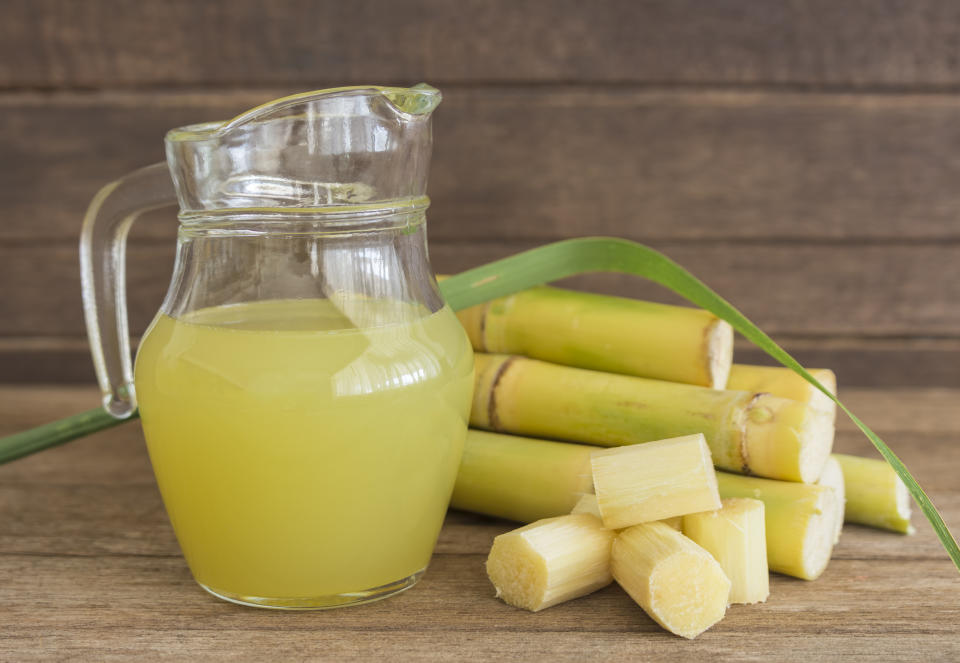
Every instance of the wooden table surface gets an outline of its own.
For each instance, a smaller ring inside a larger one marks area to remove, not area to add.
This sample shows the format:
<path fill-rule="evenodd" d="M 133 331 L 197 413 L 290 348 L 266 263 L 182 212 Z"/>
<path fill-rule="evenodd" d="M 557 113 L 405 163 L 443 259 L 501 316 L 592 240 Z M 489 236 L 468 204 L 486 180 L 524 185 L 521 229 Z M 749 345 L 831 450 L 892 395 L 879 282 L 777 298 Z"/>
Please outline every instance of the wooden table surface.
<path fill-rule="evenodd" d="M 960 577 L 921 515 L 913 515 L 918 534 L 908 537 L 848 525 L 823 577 L 811 583 L 773 574 L 769 601 L 757 606 L 731 606 L 725 619 L 693 642 L 663 632 L 616 585 L 535 615 L 496 601 L 482 566 L 493 537 L 513 527 L 510 523 L 456 512 L 449 513 L 429 570 L 419 585 L 401 595 L 370 605 L 330 611 L 293 613 L 239 607 L 210 597 L 194 583 L 179 551 L 154 482 L 138 423 L 131 423 L 0 467 L 0 661 L 70 660 L 302 660 L 674 660 L 681 661 L 960 660 Z M 842 393 L 846 402 L 890 443 L 919 478 L 955 533 L 960 531 L 960 425 L 959 390 L 858 390 Z M 89 408 L 98 401 L 90 387 L 0 387 L 0 435 Z M 870 453 L 869 443 L 845 421 L 840 421 L 836 449 L 853 453 Z"/>

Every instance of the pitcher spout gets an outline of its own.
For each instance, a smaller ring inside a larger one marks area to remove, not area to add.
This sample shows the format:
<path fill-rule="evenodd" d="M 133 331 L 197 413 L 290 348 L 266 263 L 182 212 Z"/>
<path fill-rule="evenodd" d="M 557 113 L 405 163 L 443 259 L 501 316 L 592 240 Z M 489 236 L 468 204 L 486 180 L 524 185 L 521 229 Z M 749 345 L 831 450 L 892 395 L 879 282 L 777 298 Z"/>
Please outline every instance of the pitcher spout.
<path fill-rule="evenodd" d="M 176 187 L 183 220 L 222 210 L 273 210 L 290 208 L 302 211 L 356 205 L 424 205 L 432 138 L 429 118 L 441 99 L 440 92 L 424 83 L 410 88 L 360 86 L 314 91 L 274 100 L 245 112 L 226 122 L 193 125 L 170 131 L 166 138 L 167 161 Z"/>

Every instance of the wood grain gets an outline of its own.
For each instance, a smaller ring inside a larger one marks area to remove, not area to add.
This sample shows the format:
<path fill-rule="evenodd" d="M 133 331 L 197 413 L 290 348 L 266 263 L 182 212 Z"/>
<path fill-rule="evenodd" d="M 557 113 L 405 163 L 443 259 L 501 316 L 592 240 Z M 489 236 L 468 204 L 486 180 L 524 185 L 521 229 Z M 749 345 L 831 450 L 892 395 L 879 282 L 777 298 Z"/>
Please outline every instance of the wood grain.
<path fill-rule="evenodd" d="M 193 583 L 163 512 L 137 424 L 129 424 L 0 467 L 0 605 L 4 605 L 4 628 L 0 636 L 0 658 L 7 660 L 127 660 L 138 657 L 160 660 L 293 659 L 392 660 L 624 660 L 709 661 L 878 660 L 907 660 L 954 661 L 960 654 L 960 608 L 956 600 L 960 580 L 927 524 L 916 514 L 917 535 L 905 537 L 854 526 L 847 527 L 826 573 L 814 583 L 773 575 L 769 602 L 755 606 L 732 606 L 722 622 L 692 643 L 664 633 L 616 586 L 537 614 L 515 610 L 494 599 L 482 563 L 493 537 L 513 526 L 503 521 L 450 512 L 428 574 L 416 588 L 402 595 L 361 608 L 314 613 L 281 613 L 240 608 L 209 597 Z M 863 390 L 844 394 L 856 412 L 886 435 L 900 437 L 904 460 L 927 485 L 952 528 L 960 528 L 960 488 L 954 480 L 960 449 L 954 442 L 960 421 L 952 412 L 934 422 L 926 416 L 960 397 L 960 390 Z M 0 434 L 87 407 L 96 394 L 89 388 L 0 386 Z M 860 445 L 842 426 L 841 445 L 849 452 Z"/>
<path fill-rule="evenodd" d="M 830 367 L 838 374 L 844 387 L 960 387 L 960 339 L 869 338 L 859 337 L 806 337 L 777 333 L 776 341 L 806 367 Z M 0 338 L 0 376 L 7 381 L 15 381 L 21 384 L 92 384 L 96 381 L 89 347 L 84 337 L 40 337 L 34 337 L 10 336 Z M 737 343 L 736 356 L 738 362 L 770 365 L 774 360 L 744 340 Z"/>
<path fill-rule="evenodd" d="M 960 81 L 957 53 L 960 12 L 954 3 L 941 0 L 850 1 L 810 0 L 786 3 L 745 0 L 706 1 L 700 0 L 600 0 L 588 4 L 567 0 L 545 4 L 532 0 L 461 1 L 427 0 L 382 1 L 216 0 L 198 5 L 188 0 L 169 0 L 161 4 L 102 0 L 80 3 L 69 0 L 7 0 L 0 29 L 0 86 L 50 87 L 293 84 L 303 87 L 360 82 L 432 80 L 439 82 L 579 82 L 931 88 L 956 87 Z"/>
<path fill-rule="evenodd" d="M 913 335 L 955 336 L 960 320 L 960 246 L 824 246 L 767 244 L 755 245 L 723 244 L 698 245 L 658 243 L 657 247 L 703 279 L 771 334 L 854 334 L 866 336 Z M 0 336 L 82 336 L 83 328 L 77 252 L 73 246 L 25 246 L 12 249 L 0 247 L 0 281 L 8 286 L 0 295 Z M 142 332 L 159 307 L 169 282 L 173 261 L 173 243 L 148 243 L 131 245 L 128 256 L 128 287 L 132 333 Z M 440 272 L 453 273 L 531 247 L 529 243 L 473 243 L 433 241 L 430 247 L 433 266 Z M 597 291 L 679 303 L 681 299 L 650 282 L 627 276 L 597 275 L 565 280 L 566 285 Z"/>
<path fill-rule="evenodd" d="M 784 244 L 773 242 L 760 244 L 720 243 L 705 244 L 657 243 L 660 250 L 692 270 L 808 365 L 834 367 L 845 384 L 870 386 L 959 386 L 960 310 L 960 247 L 954 245 L 862 246 L 850 245 Z M 77 252 L 71 245 L 0 247 L 0 298 L 0 375 L 4 380 L 85 382 L 93 380 L 92 365 L 84 338 Z M 141 334 L 158 309 L 166 291 L 173 263 L 173 241 L 145 240 L 130 245 L 127 277 L 132 334 Z M 435 241 L 430 243 L 433 262 L 438 271 L 452 273 L 531 247 L 531 242 L 474 243 Z M 569 287 L 674 303 L 685 302 L 649 281 L 611 275 L 592 275 L 561 282 Z M 737 361 L 770 363 L 762 352 L 743 342 L 738 346 Z M 941 337 L 933 340 L 910 340 L 922 336 Z"/>
<path fill-rule="evenodd" d="M 531 633 L 512 626 L 516 614 L 504 615 L 496 634 L 466 630 L 446 633 L 435 630 L 412 630 L 409 625 L 419 614 L 404 621 L 401 628 L 392 623 L 362 628 L 330 628 L 325 614 L 315 620 L 313 629 L 290 633 L 286 628 L 266 629 L 260 626 L 237 626 L 227 629 L 194 627 L 188 630 L 143 628 L 73 629 L 51 633 L 19 626 L 3 639 L 22 661 L 47 661 L 52 654 L 77 660 L 126 661 L 136 658 L 164 661 L 266 660 L 423 661 L 448 661 L 455 655 L 471 661 L 515 660 L 519 655 L 528 661 L 634 661 L 638 658 L 689 663 L 780 661 L 810 660 L 876 663 L 879 651 L 890 660 L 920 660 L 932 663 L 954 663 L 960 655 L 960 649 L 950 633 L 938 637 L 921 627 L 911 631 L 884 632 L 883 619 L 887 614 L 865 616 L 862 632 L 837 629 L 833 613 L 816 613 L 823 618 L 817 627 L 772 635 L 773 628 L 751 623 L 726 636 L 703 635 L 694 643 L 680 642 L 655 631 L 654 626 L 641 621 L 647 618 L 641 612 L 635 616 L 639 623 L 633 630 L 617 633 L 596 633 L 565 630 Z M 607 619 L 606 611 L 596 611 L 598 620 Z"/>
<path fill-rule="evenodd" d="M 934 339 L 918 337 L 906 337 L 882 339 L 859 336 L 843 338 L 801 338 L 777 334 L 775 340 L 806 367 L 828 367 L 835 370 L 843 386 L 910 387 L 960 387 L 960 343 L 953 338 Z M 737 362 L 770 365 L 776 364 L 768 355 L 745 340 L 736 342 L 735 356 Z"/>
<path fill-rule="evenodd" d="M 547 88 L 450 88 L 436 115 L 430 220 L 432 239 L 485 240 L 543 240 L 588 234 L 609 234 L 648 241 L 699 240 L 852 242 L 864 239 L 891 243 L 960 240 L 960 190 L 954 184 L 960 180 L 960 96 L 799 94 Z M 225 118 L 297 88 L 215 93 L 0 94 L 0 200 L 5 212 L 0 239 L 27 242 L 76 241 L 84 211 L 97 189 L 133 169 L 163 159 L 163 135 L 168 129 L 188 123 Z M 137 224 L 133 236 L 170 239 L 177 230 L 170 211 Z"/>

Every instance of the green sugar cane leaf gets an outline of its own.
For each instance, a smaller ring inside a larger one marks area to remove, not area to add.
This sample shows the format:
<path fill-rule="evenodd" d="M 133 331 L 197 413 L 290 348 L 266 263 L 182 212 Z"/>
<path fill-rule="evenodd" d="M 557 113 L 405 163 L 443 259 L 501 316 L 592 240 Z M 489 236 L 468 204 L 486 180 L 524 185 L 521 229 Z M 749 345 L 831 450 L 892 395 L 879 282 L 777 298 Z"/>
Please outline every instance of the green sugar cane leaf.
<path fill-rule="evenodd" d="M 960 569 L 960 548 L 934 506 L 904 465 L 883 441 L 785 351 L 730 304 L 693 275 L 659 252 L 634 242 L 612 238 L 595 237 L 568 240 L 542 246 L 450 277 L 441 282 L 440 289 L 449 305 L 456 311 L 551 281 L 587 272 L 617 272 L 647 278 L 675 292 L 694 304 L 715 314 L 778 361 L 799 374 L 833 400 L 865 434 L 902 479 L 930 523 L 954 564 Z M 99 408 L 0 439 L 0 463 L 7 462 L 123 422 Z"/>
<path fill-rule="evenodd" d="M 955 566 L 960 570 L 960 548 L 936 508 L 903 463 L 882 439 L 868 427 L 791 356 L 733 306 L 685 269 L 661 253 L 638 243 L 614 238 L 595 237 L 568 240 L 542 246 L 462 273 L 444 280 L 439 287 L 452 308 L 458 310 L 551 281 L 587 272 L 617 272 L 646 278 L 663 286 L 698 306 L 715 314 L 772 357 L 801 376 L 837 404 L 867 437 L 900 477 L 929 522 Z"/>
<path fill-rule="evenodd" d="M 0 465 L 17 459 L 117 425 L 129 419 L 116 419 L 102 408 L 96 408 L 22 432 L 0 438 Z M 135 412 L 130 419 L 137 417 Z"/>

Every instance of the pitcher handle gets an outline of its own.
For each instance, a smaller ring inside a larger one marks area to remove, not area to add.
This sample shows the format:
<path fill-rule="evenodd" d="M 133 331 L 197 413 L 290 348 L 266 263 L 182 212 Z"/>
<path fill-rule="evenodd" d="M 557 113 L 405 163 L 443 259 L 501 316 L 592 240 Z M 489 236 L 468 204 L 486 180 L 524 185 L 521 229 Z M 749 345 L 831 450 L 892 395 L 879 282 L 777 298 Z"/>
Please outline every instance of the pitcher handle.
<path fill-rule="evenodd" d="M 80 245 L 83 309 L 88 336 L 104 408 L 109 414 L 119 419 L 128 418 L 137 408 L 130 349 L 125 288 L 125 258 L 126 238 L 133 221 L 144 212 L 176 204 L 177 197 L 167 165 L 161 162 L 139 169 L 103 187 L 92 200 L 83 222 Z"/>

